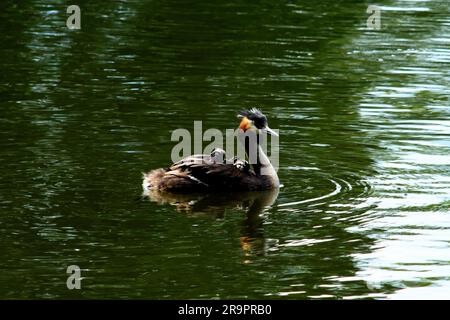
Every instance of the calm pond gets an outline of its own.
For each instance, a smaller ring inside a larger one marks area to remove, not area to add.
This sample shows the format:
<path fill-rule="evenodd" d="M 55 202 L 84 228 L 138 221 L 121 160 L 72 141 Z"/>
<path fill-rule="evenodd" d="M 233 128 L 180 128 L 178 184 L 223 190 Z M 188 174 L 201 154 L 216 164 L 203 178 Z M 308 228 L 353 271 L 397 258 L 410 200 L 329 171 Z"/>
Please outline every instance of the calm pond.
<path fill-rule="evenodd" d="M 81 30 L 67 29 L 67 0 L 3 0 L 0 5 L 1 46 L 0 53 L 0 239 L 0 298 L 115 298 L 182 299 L 186 298 L 345 299 L 450 298 L 450 31 L 450 1 L 379 1 L 381 29 L 367 28 L 369 1 L 226 1 L 220 4 L 209 1 L 76 1 L 81 9 Z M 261 106 L 272 128 L 280 130 L 279 178 L 284 186 L 277 193 L 240 194 L 161 199 L 142 198 L 142 172 L 171 164 L 171 133 L 178 128 L 193 130 L 194 121 L 203 121 L 203 128 L 232 129 L 238 127 L 237 110 Z M 81 267 L 81 290 L 68 290 L 66 269 L 71 265 Z"/>

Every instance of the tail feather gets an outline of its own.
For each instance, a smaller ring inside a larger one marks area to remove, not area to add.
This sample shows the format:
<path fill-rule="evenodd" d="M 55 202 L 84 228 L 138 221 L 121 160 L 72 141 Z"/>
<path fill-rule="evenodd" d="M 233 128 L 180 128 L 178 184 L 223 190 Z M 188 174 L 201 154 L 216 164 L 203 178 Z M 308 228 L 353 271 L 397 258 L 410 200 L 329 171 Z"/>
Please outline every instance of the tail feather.
<path fill-rule="evenodd" d="M 178 169 L 170 170 L 174 168 L 170 168 L 166 169 L 156 169 L 151 171 L 147 173 L 143 173 L 143 185 L 144 195 L 153 190 L 172 191 L 172 192 L 192 190 L 193 191 L 204 188 L 209 186 L 207 184 L 192 176 L 187 172 Z"/>
<path fill-rule="evenodd" d="M 145 192 L 149 191 L 150 189 L 157 188 L 158 185 L 162 179 L 166 172 L 166 170 L 161 168 L 162 169 L 156 169 L 151 171 L 147 173 L 143 173 L 143 188 Z"/>

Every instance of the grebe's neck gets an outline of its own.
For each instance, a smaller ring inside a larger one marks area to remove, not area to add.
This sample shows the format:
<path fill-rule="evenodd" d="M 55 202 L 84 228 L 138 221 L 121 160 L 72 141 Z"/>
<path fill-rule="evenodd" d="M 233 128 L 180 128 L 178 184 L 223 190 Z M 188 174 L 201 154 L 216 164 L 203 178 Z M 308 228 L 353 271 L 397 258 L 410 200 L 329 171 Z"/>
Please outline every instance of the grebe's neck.
<path fill-rule="evenodd" d="M 271 178 L 275 187 L 279 187 L 279 179 L 277 173 L 275 169 L 271 163 L 269 157 L 265 153 L 262 148 L 260 144 L 260 140 L 262 139 L 261 135 L 257 134 L 255 141 L 250 141 L 253 139 L 247 139 L 246 140 L 244 136 L 245 141 L 241 141 L 245 147 L 245 151 L 248 159 L 253 168 L 254 171 L 257 176 L 267 176 Z M 254 158 L 256 154 L 256 160 Z"/>

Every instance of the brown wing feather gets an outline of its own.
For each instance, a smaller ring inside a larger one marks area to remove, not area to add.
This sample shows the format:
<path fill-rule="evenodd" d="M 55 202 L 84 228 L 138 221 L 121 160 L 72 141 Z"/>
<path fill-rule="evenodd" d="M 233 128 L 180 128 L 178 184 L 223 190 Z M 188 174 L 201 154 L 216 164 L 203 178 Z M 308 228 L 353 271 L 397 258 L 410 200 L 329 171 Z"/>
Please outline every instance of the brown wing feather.
<path fill-rule="evenodd" d="M 200 191 L 204 190 L 213 191 L 226 190 L 230 191 L 249 190 L 247 191 L 272 189 L 272 181 L 267 176 L 258 176 L 252 171 L 238 169 L 233 164 L 227 163 L 216 163 L 207 157 L 199 156 L 191 156 L 174 163 L 170 168 L 155 170 L 148 175 L 147 179 L 149 188 L 174 192 L 179 192 Z"/>
<path fill-rule="evenodd" d="M 232 164 L 224 164 L 210 163 L 199 161 L 194 161 L 192 162 L 185 162 L 176 166 L 173 169 L 186 173 L 192 178 L 210 189 L 225 190 L 253 190 L 270 189 L 270 181 L 263 176 L 256 176 L 253 171 L 243 171 L 237 168 Z"/>

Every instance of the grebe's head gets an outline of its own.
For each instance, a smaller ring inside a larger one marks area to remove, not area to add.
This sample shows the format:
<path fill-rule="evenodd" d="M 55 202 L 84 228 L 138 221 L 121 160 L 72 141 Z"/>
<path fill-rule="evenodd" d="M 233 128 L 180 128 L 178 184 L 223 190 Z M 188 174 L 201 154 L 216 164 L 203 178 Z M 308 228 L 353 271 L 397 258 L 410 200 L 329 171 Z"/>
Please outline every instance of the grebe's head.
<path fill-rule="evenodd" d="M 278 134 L 274 131 L 268 127 L 267 117 L 257 108 L 252 108 L 252 109 L 240 111 L 237 118 L 241 118 L 241 121 L 239 127 L 241 129 L 245 132 L 248 130 L 253 130 L 259 133 L 267 133 L 274 136 L 278 136 Z"/>

